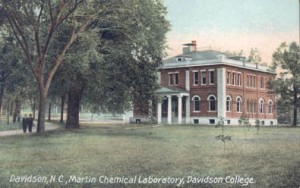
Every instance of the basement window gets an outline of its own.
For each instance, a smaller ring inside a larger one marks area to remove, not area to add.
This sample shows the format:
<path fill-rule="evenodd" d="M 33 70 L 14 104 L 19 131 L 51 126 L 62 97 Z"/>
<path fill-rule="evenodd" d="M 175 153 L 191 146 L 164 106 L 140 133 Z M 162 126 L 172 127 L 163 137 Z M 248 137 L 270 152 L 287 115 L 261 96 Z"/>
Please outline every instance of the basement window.
<path fill-rule="evenodd" d="M 209 124 L 215 124 L 215 119 L 209 119 Z"/>
<path fill-rule="evenodd" d="M 194 119 L 194 124 L 199 124 L 199 119 Z"/>

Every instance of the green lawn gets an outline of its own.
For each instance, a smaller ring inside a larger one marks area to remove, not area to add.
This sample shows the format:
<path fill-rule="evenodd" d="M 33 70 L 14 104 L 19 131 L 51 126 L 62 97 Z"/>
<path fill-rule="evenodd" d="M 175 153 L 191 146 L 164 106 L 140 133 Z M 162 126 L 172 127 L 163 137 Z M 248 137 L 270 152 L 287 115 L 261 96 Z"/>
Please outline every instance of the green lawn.
<path fill-rule="evenodd" d="M 0 138 L 0 187 L 175 187 L 175 184 L 162 183 L 158 184 L 145 184 L 137 183 L 133 184 L 99 183 L 99 177 L 103 176 L 110 177 L 133 178 L 138 177 L 147 178 L 184 178 L 184 184 L 179 187 L 241 187 L 242 184 L 237 184 L 225 182 L 226 177 L 239 177 L 248 179 L 253 178 L 253 183 L 245 187 L 294 187 L 298 188 L 300 184 L 300 128 L 292 128 L 262 127 L 258 135 L 254 127 L 247 133 L 243 127 L 228 127 L 225 131 L 225 135 L 232 135 L 232 141 L 226 143 L 226 151 L 223 150 L 223 143 L 214 137 L 221 133 L 221 129 L 207 126 L 166 126 L 154 128 L 140 126 L 136 127 L 120 125 L 83 125 L 81 129 L 72 131 L 58 130 L 40 135 L 23 135 Z M 32 174 L 32 180 L 41 176 L 39 180 L 47 180 L 48 184 L 44 183 L 16 183 L 16 176 L 26 176 L 30 178 Z M 223 183 L 188 183 L 191 177 L 200 179 L 208 177 L 212 180 L 218 180 Z M 79 183 L 68 181 L 73 175 L 77 177 L 88 177 L 87 182 L 92 181 L 92 183 Z M 56 176 L 54 181 L 50 183 L 51 176 Z M 97 180 L 93 184 L 93 178 Z"/>
<path fill-rule="evenodd" d="M 2 118 L 0 120 L 0 131 L 4 131 L 11 130 L 21 129 L 21 123 L 12 123 L 12 121 L 10 118 L 10 122 L 8 125 L 6 119 Z"/>

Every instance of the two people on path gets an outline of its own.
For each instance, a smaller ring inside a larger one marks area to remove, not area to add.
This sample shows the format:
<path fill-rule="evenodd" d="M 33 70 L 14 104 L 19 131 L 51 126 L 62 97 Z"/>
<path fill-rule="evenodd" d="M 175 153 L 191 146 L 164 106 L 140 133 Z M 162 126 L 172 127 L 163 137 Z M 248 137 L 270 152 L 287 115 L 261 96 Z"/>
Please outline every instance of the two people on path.
<path fill-rule="evenodd" d="M 26 113 L 22 120 L 23 130 L 24 133 L 26 133 L 27 129 L 28 126 L 28 130 L 30 134 L 32 132 L 33 120 L 32 114 L 28 115 L 30 116 L 28 118 Z"/>

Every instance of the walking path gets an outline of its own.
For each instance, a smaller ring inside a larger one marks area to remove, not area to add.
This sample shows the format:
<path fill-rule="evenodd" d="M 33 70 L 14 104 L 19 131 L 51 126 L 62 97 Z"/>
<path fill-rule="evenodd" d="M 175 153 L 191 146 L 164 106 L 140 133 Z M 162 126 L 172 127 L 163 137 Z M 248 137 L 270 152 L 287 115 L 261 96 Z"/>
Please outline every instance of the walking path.
<path fill-rule="evenodd" d="M 35 121 L 35 125 L 32 129 L 32 133 L 28 133 L 28 128 L 26 134 L 25 132 L 24 134 L 22 129 L 15 130 L 3 131 L 0 132 L 0 137 L 7 136 L 16 135 L 27 134 L 31 134 L 36 133 L 36 125 L 37 125 Z M 52 123 L 46 122 L 45 123 L 45 131 L 56 129 L 60 126 L 57 125 Z"/>

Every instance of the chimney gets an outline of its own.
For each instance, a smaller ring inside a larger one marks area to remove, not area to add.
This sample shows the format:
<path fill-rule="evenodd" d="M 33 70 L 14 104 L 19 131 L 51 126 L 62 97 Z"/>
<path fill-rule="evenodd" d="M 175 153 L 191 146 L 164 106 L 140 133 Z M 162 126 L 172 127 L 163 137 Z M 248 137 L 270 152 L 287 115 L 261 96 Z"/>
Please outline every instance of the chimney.
<path fill-rule="evenodd" d="M 183 54 L 188 53 L 195 51 L 196 51 L 196 46 L 197 48 L 196 41 L 193 40 L 191 43 L 183 44 L 185 47 L 183 47 Z"/>
<path fill-rule="evenodd" d="M 191 51 L 196 51 L 197 49 L 197 45 L 195 40 L 193 40 L 191 44 Z"/>

